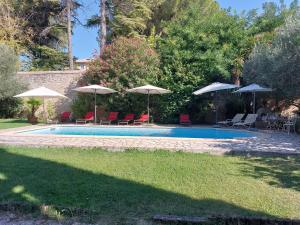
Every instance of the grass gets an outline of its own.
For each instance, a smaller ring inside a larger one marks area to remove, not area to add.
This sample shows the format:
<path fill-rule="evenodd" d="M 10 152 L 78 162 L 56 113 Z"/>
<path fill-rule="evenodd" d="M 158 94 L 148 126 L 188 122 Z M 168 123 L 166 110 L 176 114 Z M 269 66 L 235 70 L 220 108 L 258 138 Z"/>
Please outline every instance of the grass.
<path fill-rule="evenodd" d="M 5 129 L 21 127 L 26 126 L 32 125 L 30 124 L 25 120 L 19 119 L 0 119 L 0 129 Z"/>
<path fill-rule="evenodd" d="M 100 150 L 60 149 L 5 147 L 0 147 L 0 203 L 20 202 L 39 206 L 44 204 L 56 207 L 75 208 L 85 209 L 97 215 L 97 219 L 104 220 L 109 224 L 134 224 L 133 220 L 148 219 L 155 214 L 195 215 L 199 216 L 220 214 L 233 215 L 262 216 L 280 218 L 300 218 L 300 158 L 250 158 L 223 156 L 213 156 L 202 154 L 180 153 L 172 153 L 164 151 L 148 152 L 131 151 L 114 153 Z"/>

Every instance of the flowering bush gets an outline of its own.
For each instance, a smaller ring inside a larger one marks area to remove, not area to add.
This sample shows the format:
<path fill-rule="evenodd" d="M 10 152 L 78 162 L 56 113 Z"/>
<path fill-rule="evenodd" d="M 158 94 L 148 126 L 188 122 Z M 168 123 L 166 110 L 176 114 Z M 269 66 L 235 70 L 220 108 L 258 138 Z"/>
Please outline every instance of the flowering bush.
<path fill-rule="evenodd" d="M 98 57 L 90 63 L 89 67 L 82 81 L 82 85 L 93 84 L 99 84 L 116 90 L 120 93 L 107 96 L 97 96 L 99 106 L 105 107 L 107 111 L 119 111 L 124 114 L 129 113 L 141 114 L 146 108 L 146 96 L 138 94 L 129 94 L 125 90 L 135 87 L 148 84 L 156 84 L 160 78 L 159 60 L 159 56 L 144 38 L 130 38 L 120 37 L 111 44 L 106 46 L 101 57 Z M 91 110 L 93 106 L 93 95 L 80 94 L 80 96 L 74 101 L 73 108 L 74 114 L 82 116 L 83 112 L 81 105 L 85 106 L 86 110 Z"/>

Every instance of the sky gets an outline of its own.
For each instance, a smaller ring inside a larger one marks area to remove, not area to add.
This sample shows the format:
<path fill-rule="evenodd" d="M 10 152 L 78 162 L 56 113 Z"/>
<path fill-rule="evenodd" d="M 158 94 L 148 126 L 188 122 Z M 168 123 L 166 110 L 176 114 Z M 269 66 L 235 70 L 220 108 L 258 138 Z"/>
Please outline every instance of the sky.
<path fill-rule="evenodd" d="M 97 29 L 84 28 L 84 26 L 77 24 L 74 30 L 73 39 L 73 44 L 74 56 L 81 59 L 84 58 L 88 58 L 92 56 L 96 52 L 98 48 L 97 37 Z M 271 0 L 216 0 L 222 8 L 228 8 L 230 7 L 238 12 L 242 12 L 244 10 L 256 9 L 260 9 L 263 3 Z M 85 24 L 86 20 L 92 15 L 98 14 L 98 0 L 84 0 L 84 6 L 78 11 L 79 19 L 82 24 Z M 285 4 L 290 4 L 293 0 L 285 0 Z M 271 1 L 279 3 L 280 0 L 273 0 Z"/>

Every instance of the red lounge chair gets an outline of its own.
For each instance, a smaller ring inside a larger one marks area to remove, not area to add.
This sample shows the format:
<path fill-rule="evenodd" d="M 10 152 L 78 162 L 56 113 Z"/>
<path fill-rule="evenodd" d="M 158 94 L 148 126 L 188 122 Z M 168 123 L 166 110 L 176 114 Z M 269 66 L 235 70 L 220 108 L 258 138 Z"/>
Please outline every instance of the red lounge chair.
<path fill-rule="evenodd" d="M 146 114 L 143 114 L 143 116 L 142 114 L 138 120 L 134 120 L 133 126 L 134 125 L 140 125 L 146 122 L 148 122 L 149 118 L 150 117 Z"/>
<path fill-rule="evenodd" d="M 119 112 L 110 112 L 107 118 L 108 119 L 102 120 L 101 119 L 100 124 L 103 125 L 105 124 L 110 125 L 111 123 L 112 122 L 118 120 L 118 116 Z"/>
<path fill-rule="evenodd" d="M 188 114 L 181 114 L 180 117 L 180 124 L 183 125 L 191 125 L 191 121 Z"/>
<path fill-rule="evenodd" d="M 133 121 L 134 120 L 134 116 L 136 115 L 133 114 L 127 114 L 123 119 L 118 122 L 118 125 L 128 125 L 130 121 Z"/>
<path fill-rule="evenodd" d="M 94 121 L 94 112 L 87 112 L 83 119 L 80 119 L 76 120 L 76 124 L 79 123 L 86 123 L 92 121 Z"/>
<path fill-rule="evenodd" d="M 71 112 L 62 112 L 60 117 L 60 121 L 62 122 L 66 122 L 72 120 L 70 119 L 71 115 Z"/>

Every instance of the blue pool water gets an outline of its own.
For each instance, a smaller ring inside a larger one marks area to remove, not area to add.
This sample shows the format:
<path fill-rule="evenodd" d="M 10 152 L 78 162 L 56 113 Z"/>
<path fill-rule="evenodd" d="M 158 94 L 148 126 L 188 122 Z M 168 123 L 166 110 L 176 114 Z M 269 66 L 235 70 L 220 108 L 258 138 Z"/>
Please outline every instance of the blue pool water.
<path fill-rule="evenodd" d="M 118 136 L 157 137 L 163 137 L 186 138 L 203 138 L 222 139 L 245 138 L 250 137 L 254 137 L 254 134 L 250 132 L 238 130 L 225 129 L 205 128 L 141 128 L 131 127 L 127 128 L 121 127 L 100 127 L 68 126 L 58 126 L 56 127 L 48 128 L 29 131 L 22 132 L 22 133 L 33 134 L 56 135 L 69 135 L 92 136 Z"/>

